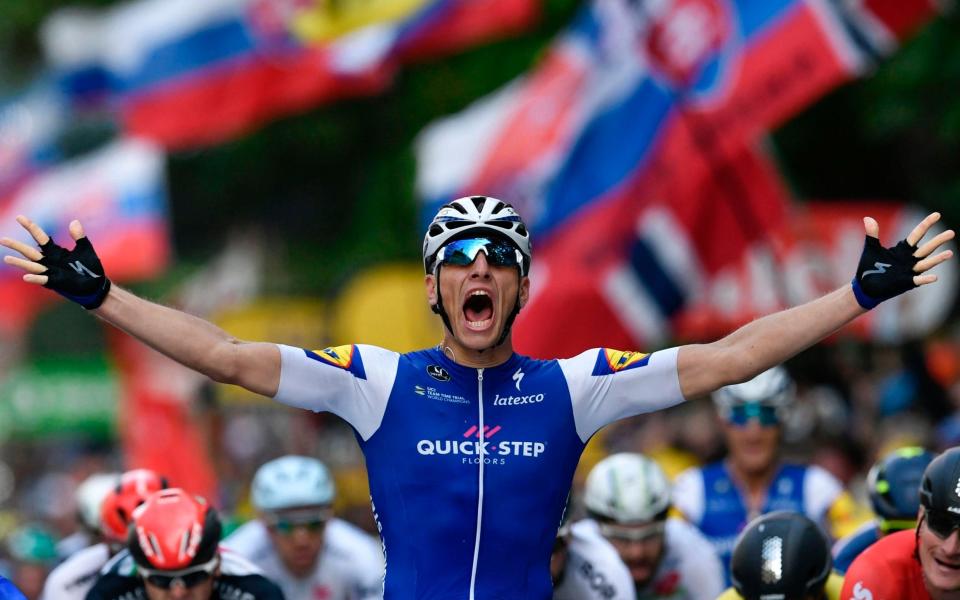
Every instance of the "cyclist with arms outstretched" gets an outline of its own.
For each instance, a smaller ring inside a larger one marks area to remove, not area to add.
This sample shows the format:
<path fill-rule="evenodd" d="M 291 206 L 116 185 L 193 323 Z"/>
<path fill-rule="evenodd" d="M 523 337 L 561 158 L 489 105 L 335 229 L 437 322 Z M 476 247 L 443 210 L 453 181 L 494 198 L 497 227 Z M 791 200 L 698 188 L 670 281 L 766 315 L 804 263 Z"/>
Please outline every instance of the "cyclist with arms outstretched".
<path fill-rule="evenodd" d="M 925 271 L 951 257 L 950 251 L 934 252 L 954 234 L 948 230 L 917 246 L 940 215 L 928 215 L 896 248 L 881 247 L 877 222 L 866 218 L 867 242 L 853 283 L 803 305 L 756 320 L 715 343 L 682 346 L 647 354 L 598 348 L 566 360 L 536 360 L 514 353 L 510 332 L 513 320 L 530 297 L 531 244 L 528 231 L 513 207 L 493 198 L 475 196 L 458 199 L 440 209 L 428 228 L 423 245 L 426 299 L 444 323 L 444 338 L 435 348 L 404 354 L 362 344 L 311 351 L 277 344 L 243 342 L 202 319 L 144 300 L 110 283 L 90 243 L 76 220 L 68 228 L 77 246 L 70 251 L 54 243 L 42 228 L 25 217 L 17 217 L 40 248 L 6 238 L 1 243 L 21 254 L 4 260 L 26 271 L 25 281 L 48 286 L 158 350 L 217 381 L 236 384 L 289 405 L 337 414 L 353 426 L 366 460 L 374 511 L 386 555 L 385 597 L 436 599 L 545 599 L 551 596 L 549 561 L 572 476 L 586 441 L 601 427 L 618 419 L 663 408 L 750 378 L 822 339 L 885 299 L 937 279 Z"/>

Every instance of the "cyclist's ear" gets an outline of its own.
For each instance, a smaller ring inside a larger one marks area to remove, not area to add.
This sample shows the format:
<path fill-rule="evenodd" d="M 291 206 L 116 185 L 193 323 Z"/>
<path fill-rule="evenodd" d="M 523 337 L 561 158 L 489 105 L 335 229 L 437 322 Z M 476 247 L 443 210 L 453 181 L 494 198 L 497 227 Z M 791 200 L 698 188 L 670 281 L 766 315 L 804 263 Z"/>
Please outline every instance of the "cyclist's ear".
<path fill-rule="evenodd" d="M 424 280 L 427 299 L 429 304 L 432 306 L 436 304 L 438 300 L 437 295 L 437 280 L 435 276 L 431 274 L 426 274 Z"/>
<path fill-rule="evenodd" d="M 519 304 L 520 308 L 524 307 L 529 300 L 530 294 L 530 280 L 528 276 L 521 276 L 519 284 Z"/>

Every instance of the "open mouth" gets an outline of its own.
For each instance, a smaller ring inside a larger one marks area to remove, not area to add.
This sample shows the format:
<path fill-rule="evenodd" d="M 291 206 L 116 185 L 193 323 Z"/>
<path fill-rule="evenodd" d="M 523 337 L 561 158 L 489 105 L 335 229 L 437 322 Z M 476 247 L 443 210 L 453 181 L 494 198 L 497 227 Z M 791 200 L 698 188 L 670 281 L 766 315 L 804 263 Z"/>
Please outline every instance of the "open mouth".
<path fill-rule="evenodd" d="M 492 299 L 486 291 L 480 290 L 474 290 L 467 298 L 463 306 L 463 313 L 468 326 L 473 329 L 484 329 L 490 326 L 492 323 L 494 312 L 493 303 Z"/>

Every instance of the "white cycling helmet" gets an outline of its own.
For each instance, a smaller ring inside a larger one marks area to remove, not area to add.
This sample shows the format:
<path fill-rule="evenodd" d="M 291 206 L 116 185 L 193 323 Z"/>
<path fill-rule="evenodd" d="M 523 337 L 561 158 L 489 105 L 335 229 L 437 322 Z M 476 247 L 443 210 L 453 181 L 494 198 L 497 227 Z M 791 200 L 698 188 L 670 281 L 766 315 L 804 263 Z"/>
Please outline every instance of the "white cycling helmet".
<path fill-rule="evenodd" d="M 434 274 L 434 263 L 436 254 L 440 248 L 453 239 L 475 234 L 489 233 L 503 237 L 512 242 L 523 255 L 524 263 L 521 269 L 521 275 L 528 275 L 532 254 L 530 235 L 520 216 L 511 205 L 494 198 L 483 196 L 471 196 L 457 199 L 443 206 L 434 217 L 426 232 L 423 244 L 423 260 L 426 274 Z"/>
<path fill-rule="evenodd" d="M 121 475 L 117 473 L 96 473 L 86 478 L 77 488 L 75 492 L 75 501 L 79 516 L 84 526 L 93 531 L 100 532 L 102 527 L 101 518 L 101 506 L 105 498 L 116 486 L 120 481 Z"/>
<path fill-rule="evenodd" d="M 309 457 L 290 455 L 267 462 L 258 469 L 252 483 L 252 503 L 259 512 L 270 512 L 293 508 L 312 506 L 324 506 L 332 504 L 335 494 L 334 482 L 327 468 L 318 460 Z"/>
<path fill-rule="evenodd" d="M 730 410 L 734 406 L 752 403 L 773 407 L 781 411 L 789 407 L 793 402 L 795 395 L 795 385 L 787 371 L 781 366 L 776 366 L 761 373 L 752 379 L 743 383 L 723 387 L 714 392 L 712 398 L 721 415 L 726 417 Z"/>
<path fill-rule="evenodd" d="M 665 518 L 670 504 L 670 486 L 662 470 L 654 461 L 641 454 L 629 453 L 618 453 L 610 456 L 598 462 L 588 475 L 584 495 L 584 505 L 592 517 L 624 524 L 644 523 Z"/>

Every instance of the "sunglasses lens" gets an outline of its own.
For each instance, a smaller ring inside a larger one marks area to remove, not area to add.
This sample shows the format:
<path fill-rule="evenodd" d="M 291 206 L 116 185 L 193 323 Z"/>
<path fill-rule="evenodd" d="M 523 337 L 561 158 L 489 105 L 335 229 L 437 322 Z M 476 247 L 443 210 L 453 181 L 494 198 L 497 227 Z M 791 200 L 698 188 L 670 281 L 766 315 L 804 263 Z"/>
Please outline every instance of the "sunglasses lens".
<path fill-rule="evenodd" d="M 516 249 L 510 244 L 501 240 L 491 240 L 487 238 L 472 238 L 451 242 L 442 248 L 438 257 L 442 264 L 460 266 L 471 265 L 481 251 L 485 253 L 488 263 L 494 266 L 519 266 L 520 258 Z"/>
<path fill-rule="evenodd" d="M 163 589 L 169 589 L 175 585 L 175 582 L 180 582 L 186 588 L 192 588 L 205 582 L 211 578 L 212 574 L 202 570 L 178 576 L 171 576 L 154 574 L 147 577 L 147 581 L 154 586 Z"/>
<path fill-rule="evenodd" d="M 326 521 L 321 519 L 306 521 L 293 521 L 279 520 L 269 526 L 274 530 L 283 535 L 291 535 L 296 529 L 301 528 L 313 533 L 320 531 L 324 526 Z"/>
<path fill-rule="evenodd" d="M 945 512 L 931 510 L 926 512 L 926 520 L 928 528 L 939 537 L 943 539 L 949 537 L 954 530 L 960 528 L 960 520 L 958 517 Z"/>
<path fill-rule="evenodd" d="M 745 426 L 750 420 L 755 419 L 763 426 L 770 426 L 779 424 L 779 420 L 775 408 L 754 403 L 732 406 L 730 414 L 730 421 L 734 424 L 740 426 Z"/>

